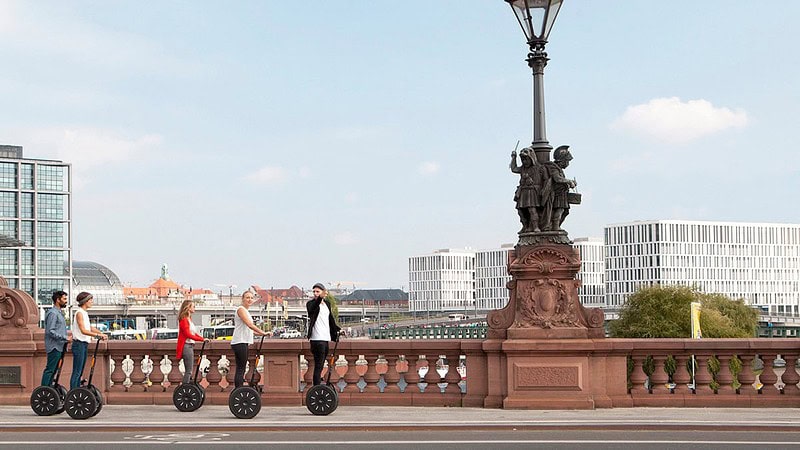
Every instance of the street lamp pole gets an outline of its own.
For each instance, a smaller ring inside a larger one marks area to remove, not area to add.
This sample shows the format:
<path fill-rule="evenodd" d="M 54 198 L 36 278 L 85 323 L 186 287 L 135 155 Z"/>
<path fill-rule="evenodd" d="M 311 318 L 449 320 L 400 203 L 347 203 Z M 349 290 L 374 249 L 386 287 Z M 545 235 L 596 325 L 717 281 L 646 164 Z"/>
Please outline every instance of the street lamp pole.
<path fill-rule="evenodd" d="M 533 138 L 532 145 L 538 163 L 545 163 L 550 161 L 550 154 L 552 147 L 547 140 L 546 129 L 544 91 L 544 69 L 549 59 L 545 50 L 549 34 L 562 4 L 563 0 L 503 0 L 510 5 L 525 35 L 529 48 L 529 52 L 526 60 L 533 73 Z"/>

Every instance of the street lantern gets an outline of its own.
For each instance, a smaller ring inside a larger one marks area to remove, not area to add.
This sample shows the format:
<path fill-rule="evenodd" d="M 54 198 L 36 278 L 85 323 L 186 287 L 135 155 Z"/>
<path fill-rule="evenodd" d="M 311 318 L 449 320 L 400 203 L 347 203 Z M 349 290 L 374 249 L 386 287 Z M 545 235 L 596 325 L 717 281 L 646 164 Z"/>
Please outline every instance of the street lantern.
<path fill-rule="evenodd" d="M 562 4 L 562 0 L 505 0 L 511 7 L 526 37 L 528 43 L 546 43 L 554 22 Z"/>
<path fill-rule="evenodd" d="M 551 30 L 564 0 L 503 0 L 510 5 L 526 38 L 530 50 L 526 59 L 533 72 L 533 139 L 532 144 L 538 163 L 544 163 L 550 161 L 550 153 L 552 149 L 546 137 L 543 76 L 545 67 L 548 61 L 547 54 L 544 50 Z"/>

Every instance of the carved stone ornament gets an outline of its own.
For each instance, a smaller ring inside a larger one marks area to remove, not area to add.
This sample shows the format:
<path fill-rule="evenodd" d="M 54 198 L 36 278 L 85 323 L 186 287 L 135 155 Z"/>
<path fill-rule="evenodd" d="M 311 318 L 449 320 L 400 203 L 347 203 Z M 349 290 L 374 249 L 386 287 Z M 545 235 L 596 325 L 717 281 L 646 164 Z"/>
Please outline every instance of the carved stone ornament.
<path fill-rule="evenodd" d="M 575 305 L 563 284 L 557 280 L 547 279 L 545 280 L 537 280 L 528 283 L 517 291 L 517 302 L 518 312 L 514 327 L 519 328 L 526 328 L 533 327 L 547 329 L 557 327 L 582 327 L 577 314 Z"/>
<path fill-rule="evenodd" d="M 39 318 L 39 312 L 35 301 L 25 292 L 8 288 L 7 280 L 0 276 L 0 334 L 2 334 L 3 327 L 28 328 L 29 323 L 38 326 Z"/>
<path fill-rule="evenodd" d="M 520 338 L 559 337 L 568 338 L 603 337 L 604 312 L 598 308 L 586 308 L 579 302 L 578 291 L 582 281 L 574 279 L 581 266 L 578 251 L 569 245 L 559 244 L 541 244 L 532 246 L 518 246 L 510 253 L 508 266 L 512 279 L 507 284 L 510 294 L 509 302 L 504 308 L 489 312 L 487 319 L 489 327 L 488 338 L 493 339 Z"/>

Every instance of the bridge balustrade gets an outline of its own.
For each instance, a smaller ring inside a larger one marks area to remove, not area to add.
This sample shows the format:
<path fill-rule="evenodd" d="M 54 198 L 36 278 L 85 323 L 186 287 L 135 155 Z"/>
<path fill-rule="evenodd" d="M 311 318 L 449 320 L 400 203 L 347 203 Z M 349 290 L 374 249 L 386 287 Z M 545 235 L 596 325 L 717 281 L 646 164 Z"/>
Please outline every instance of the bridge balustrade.
<path fill-rule="evenodd" d="M 566 367 L 582 360 L 592 368 L 591 379 L 580 379 L 578 387 L 593 392 L 596 383 L 605 383 L 605 394 L 594 397 L 596 407 L 627 407 L 646 406 L 669 407 L 800 407 L 800 376 L 796 367 L 800 353 L 800 339 L 609 339 L 524 341 L 509 351 L 503 348 L 511 341 L 452 338 L 450 331 L 439 330 L 427 339 L 398 339 L 344 340 L 339 344 L 337 361 L 331 379 L 340 391 L 341 405 L 406 405 L 499 407 L 507 388 L 493 378 L 498 371 L 515 371 L 512 355 L 526 355 L 530 367 Z M 175 358 L 175 341 L 112 341 L 101 345 L 95 381 L 110 404 L 150 404 L 171 405 L 172 392 L 182 379 L 181 362 Z M 263 384 L 263 402 L 267 405 L 301 405 L 312 375 L 307 365 L 313 362 L 308 341 L 271 339 L 265 342 L 257 373 Z M 228 342 L 216 341 L 207 345 L 201 366 L 201 383 L 206 389 L 208 403 L 224 405 L 232 388 L 235 360 Z M 34 352 L 35 372 L 40 374 L 46 359 L 42 342 L 38 343 Z M 34 386 L 25 385 L 17 397 L 9 397 L 14 404 L 25 404 Z M 68 377 L 72 362 L 67 359 L 63 376 Z M 453 328 L 454 332 L 475 333 L 475 329 Z M 603 367 L 622 368 L 612 371 Z M 420 330 L 407 330 L 408 335 Z"/>

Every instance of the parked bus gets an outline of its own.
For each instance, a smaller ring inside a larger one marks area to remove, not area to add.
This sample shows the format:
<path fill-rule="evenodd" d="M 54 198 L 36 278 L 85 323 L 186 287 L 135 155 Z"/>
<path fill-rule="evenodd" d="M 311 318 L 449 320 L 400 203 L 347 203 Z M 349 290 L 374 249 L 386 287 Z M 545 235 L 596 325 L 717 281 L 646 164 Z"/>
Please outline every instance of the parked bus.
<path fill-rule="evenodd" d="M 233 335 L 234 330 L 234 326 L 212 326 L 208 327 L 204 327 L 202 331 L 202 336 L 207 339 L 216 340 L 231 340 Z"/>
<path fill-rule="evenodd" d="M 150 332 L 149 338 L 156 340 L 177 339 L 179 330 L 175 329 L 165 328 L 152 328 Z"/>
<path fill-rule="evenodd" d="M 114 340 L 145 340 L 147 336 L 146 331 L 142 330 L 128 329 L 123 330 L 115 330 L 108 333 L 109 339 Z"/>

